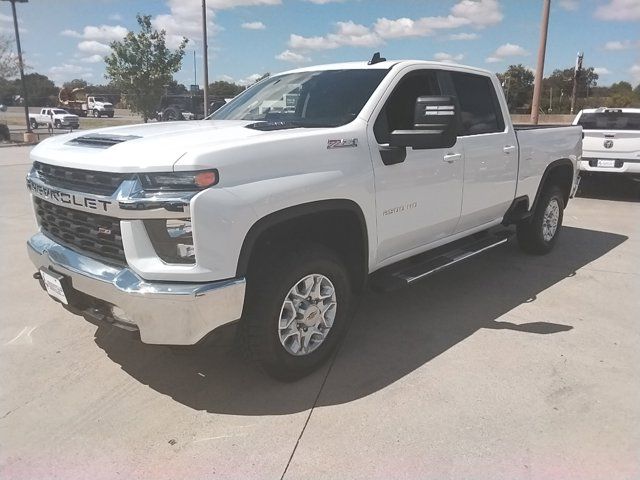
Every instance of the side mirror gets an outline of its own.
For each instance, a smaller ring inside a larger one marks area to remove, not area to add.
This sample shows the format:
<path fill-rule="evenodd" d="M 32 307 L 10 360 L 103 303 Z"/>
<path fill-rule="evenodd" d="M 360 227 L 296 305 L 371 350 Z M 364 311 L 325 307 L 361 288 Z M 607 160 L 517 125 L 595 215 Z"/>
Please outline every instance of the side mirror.
<path fill-rule="evenodd" d="M 453 96 L 423 96 L 416 99 L 413 128 L 409 130 L 395 130 L 391 132 L 389 145 L 393 147 L 410 147 L 417 149 L 449 148 L 455 144 L 457 139 L 457 123 L 456 100 Z"/>

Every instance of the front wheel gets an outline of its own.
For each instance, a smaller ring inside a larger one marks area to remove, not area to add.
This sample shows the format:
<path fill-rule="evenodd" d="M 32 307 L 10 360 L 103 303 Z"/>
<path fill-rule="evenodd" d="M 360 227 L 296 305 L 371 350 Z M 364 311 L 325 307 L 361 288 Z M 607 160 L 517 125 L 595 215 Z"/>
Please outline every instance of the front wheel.
<path fill-rule="evenodd" d="M 528 253 L 537 254 L 546 254 L 552 250 L 559 236 L 562 225 L 564 206 L 564 197 L 560 188 L 556 186 L 551 187 L 542 192 L 532 216 L 528 219 L 523 221 L 517 225 L 517 236 L 518 242 L 522 250 Z"/>
<path fill-rule="evenodd" d="M 341 259 L 332 251 L 322 246 L 313 246 L 296 253 L 286 254 L 285 258 L 263 262 L 260 266 L 253 269 L 254 274 L 249 276 L 245 313 L 240 326 L 242 342 L 249 357 L 271 376 L 281 380 L 292 381 L 311 373 L 329 358 L 345 331 L 350 316 L 351 291 L 348 273 Z"/>
<path fill-rule="evenodd" d="M 30 123 L 31 129 L 33 129 L 34 130 L 38 128 L 38 124 L 37 121 L 33 120 L 32 119 Z"/>
<path fill-rule="evenodd" d="M 60 129 L 61 128 L 61 124 L 60 120 L 55 120 L 54 125 L 56 129 Z"/>
<path fill-rule="evenodd" d="M 93 113 L 94 118 L 100 118 L 100 116 L 101 116 L 99 111 L 98 110 L 94 110 Z"/>

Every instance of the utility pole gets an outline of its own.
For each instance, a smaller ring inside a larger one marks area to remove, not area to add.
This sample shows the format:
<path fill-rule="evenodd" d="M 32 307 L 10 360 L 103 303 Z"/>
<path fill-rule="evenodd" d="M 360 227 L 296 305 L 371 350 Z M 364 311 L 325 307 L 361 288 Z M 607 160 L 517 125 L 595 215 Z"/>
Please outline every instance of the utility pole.
<path fill-rule="evenodd" d="M 208 115 L 208 51 L 207 30 L 206 7 L 206 0 L 202 0 L 202 20 L 203 24 L 202 28 L 203 32 L 203 49 L 204 71 L 204 84 L 203 88 L 204 98 L 204 116 L 207 117 Z"/>
<path fill-rule="evenodd" d="M 540 99 L 542 90 L 542 83 L 544 68 L 549 19 L 550 5 L 551 0 L 543 0 L 543 7 L 541 27 L 537 64 L 534 83 L 534 90 L 531 111 L 531 123 L 538 124 Z"/>
<path fill-rule="evenodd" d="M 577 93 L 577 88 L 578 80 L 582 70 L 583 59 L 584 55 L 582 52 L 578 52 L 574 72 L 573 81 L 573 85 L 571 101 L 570 113 L 574 115 L 575 104 Z"/>
<path fill-rule="evenodd" d="M 24 103 L 24 109 L 26 126 L 28 135 L 32 132 L 29 120 L 28 95 L 24 75 L 24 68 L 21 48 L 19 32 L 15 2 L 27 4 L 28 0 L 3 0 L 6 1 L 10 1 L 12 8 L 13 18 L 15 33 L 17 51 L 18 55 L 19 69 L 20 74 L 22 91 L 21 93 Z"/>

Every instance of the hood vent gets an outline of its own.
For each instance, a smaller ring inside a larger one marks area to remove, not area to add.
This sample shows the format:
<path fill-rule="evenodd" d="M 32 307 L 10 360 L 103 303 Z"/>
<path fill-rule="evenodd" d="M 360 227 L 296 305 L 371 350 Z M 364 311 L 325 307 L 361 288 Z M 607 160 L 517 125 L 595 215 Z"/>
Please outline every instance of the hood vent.
<path fill-rule="evenodd" d="M 108 148 L 114 145 L 127 141 L 136 139 L 141 137 L 133 135 L 120 135 L 98 134 L 91 134 L 74 138 L 66 143 L 68 144 L 99 148 Z"/>

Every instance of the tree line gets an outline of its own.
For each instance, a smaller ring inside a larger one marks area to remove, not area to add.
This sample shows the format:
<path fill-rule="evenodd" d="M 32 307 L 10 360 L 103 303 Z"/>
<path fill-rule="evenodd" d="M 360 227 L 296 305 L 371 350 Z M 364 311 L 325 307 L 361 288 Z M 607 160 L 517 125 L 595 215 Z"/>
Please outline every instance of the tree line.
<path fill-rule="evenodd" d="M 609 86 L 598 86 L 599 76 L 593 67 L 582 68 L 577 80 L 575 112 L 583 108 L 591 108 L 604 106 L 611 107 L 635 107 L 640 106 L 640 84 L 634 88 L 629 82 L 623 81 L 617 82 Z M 496 74 L 502 85 L 511 113 L 530 113 L 533 94 L 534 73 L 521 64 L 509 66 L 505 72 Z M 543 78 L 540 106 L 541 111 L 545 113 L 562 114 L 569 114 L 573 87 L 574 67 L 562 69 L 556 69 L 547 77 Z"/>

